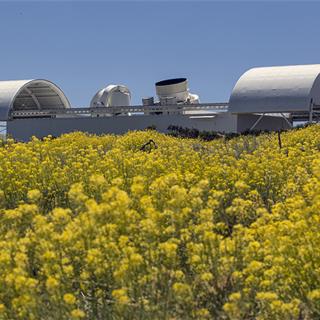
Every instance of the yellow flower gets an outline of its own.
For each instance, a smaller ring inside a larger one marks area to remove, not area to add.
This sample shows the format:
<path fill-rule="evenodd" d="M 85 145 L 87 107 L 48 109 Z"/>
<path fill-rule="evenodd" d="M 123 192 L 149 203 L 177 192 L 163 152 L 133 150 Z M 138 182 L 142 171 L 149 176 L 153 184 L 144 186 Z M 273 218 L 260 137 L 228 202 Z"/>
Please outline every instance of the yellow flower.
<path fill-rule="evenodd" d="M 237 301 L 241 299 L 241 294 L 238 292 L 234 293 L 233 293 L 230 295 L 229 296 L 230 301 Z"/>
<path fill-rule="evenodd" d="M 79 309 L 75 309 L 71 311 L 71 315 L 72 319 L 80 319 L 85 317 L 85 313 L 81 310 Z"/>
<path fill-rule="evenodd" d="M 173 260 L 176 258 L 177 244 L 170 242 L 164 242 L 166 243 L 161 243 L 159 246 L 160 249 L 163 253 L 168 259 Z"/>
<path fill-rule="evenodd" d="M 257 299 L 260 300 L 264 300 L 268 301 L 277 300 L 278 298 L 277 294 L 273 292 L 258 292 L 256 296 Z"/>
<path fill-rule="evenodd" d="M 32 203 L 36 203 L 41 197 L 41 192 L 39 190 L 35 189 L 31 190 L 29 190 L 27 195 L 30 202 Z"/>
<path fill-rule="evenodd" d="M 64 294 L 63 299 L 66 303 L 71 305 L 75 304 L 76 300 L 75 296 L 73 294 L 67 293 L 68 294 Z"/>
<path fill-rule="evenodd" d="M 207 282 L 211 281 L 213 278 L 213 277 L 212 273 L 208 272 L 206 272 L 202 274 L 201 275 L 200 277 L 202 281 Z"/>
<path fill-rule="evenodd" d="M 314 290 L 308 293 L 308 298 L 311 300 L 320 300 L 320 291 L 319 289 L 315 289 L 317 290 Z"/>
<path fill-rule="evenodd" d="M 172 287 L 174 292 L 175 293 L 177 298 L 187 298 L 191 293 L 191 289 L 189 285 L 179 282 L 175 282 Z"/>
<path fill-rule="evenodd" d="M 98 188 L 102 186 L 106 183 L 106 180 L 103 175 L 97 174 L 95 174 L 90 177 L 90 183 L 94 185 L 97 189 Z"/>
<path fill-rule="evenodd" d="M 55 221 L 56 220 L 58 222 L 65 222 L 69 221 L 71 217 L 70 218 L 71 211 L 68 209 L 60 208 L 56 208 L 52 211 L 52 215 Z"/>
<path fill-rule="evenodd" d="M 34 139 L 27 143 L 4 142 L 0 144 L 0 318 L 29 319 L 56 318 L 55 310 L 62 319 L 86 318 L 85 309 L 96 319 L 106 306 L 110 317 L 119 319 L 144 317 L 210 319 L 214 318 L 239 319 L 250 317 L 256 319 L 297 319 L 300 314 L 313 320 L 320 312 L 320 292 L 316 286 L 320 267 L 320 183 L 320 125 L 315 125 L 301 130 L 295 129 L 281 134 L 282 147 L 279 151 L 278 135 L 273 133 L 256 136 L 242 136 L 203 142 L 199 139 L 181 139 L 151 131 L 133 132 L 123 135 L 106 135 L 98 136 L 77 132 L 56 138 Z M 141 151 L 141 146 L 151 139 L 159 146 L 150 153 Z M 221 304 L 220 290 L 227 296 L 227 303 Z"/>
<path fill-rule="evenodd" d="M 129 260 L 130 266 L 135 267 L 136 267 L 140 266 L 143 262 L 143 258 L 140 254 L 134 253 L 132 255 L 131 253 Z"/>
<path fill-rule="evenodd" d="M 116 300 L 119 304 L 128 304 L 130 300 L 127 294 L 127 289 L 123 288 L 119 289 L 117 289 L 112 291 L 112 295 Z"/>
<path fill-rule="evenodd" d="M 46 286 L 49 292 L 50 291 L 51 291 L 55 289 L 59 286 L 59 282 L 53 277 L 48 277 L 48 279 L 46 281 Z"/>

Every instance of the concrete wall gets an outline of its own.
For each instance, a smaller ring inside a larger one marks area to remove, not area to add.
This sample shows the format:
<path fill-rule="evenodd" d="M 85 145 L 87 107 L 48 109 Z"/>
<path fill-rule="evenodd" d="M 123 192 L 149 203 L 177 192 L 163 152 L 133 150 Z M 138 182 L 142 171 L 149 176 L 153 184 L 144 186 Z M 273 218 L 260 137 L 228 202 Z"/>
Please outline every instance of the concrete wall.
<path fill-rule="evenodd" d="M 196 116 L 184 115 L 159 115 L 137 116 L 97 117 L 59 118 L 29 118 L 12 120 L 7 122 L 7 133 L 18 141 L 27 141 L 33 136 L 40 138 L 44 137 L 48 135 L 58 136 L 64 133 L 76 131 L 82 131 L 95 134 L 101 134 L 108 133 L 121 134 L 131 130 L 143 130 L 151 126 L 155 126 L 158 131 L 163 132 L 167 132 L 168 126 L 173 125 L 191 128 L 195 128 L 204 131 L 236 132 L 237 128 L 237 116 L 229 113 L 225 113 L 214 116 L 214 118 L 193 118 Z"/>
<path fill-rule="evenodd" d="M 7 133 L 18 141 L 27 141 L 33 136 L 40 138 L 44 137 L 48 135 L 59 136 L 64 133 L 76 131 L 81 131 L 96 134 L 104 134 L 108 133 L 121 134 L 133 130 L 143 130 L 154 125 L 159 132 L 167 132 L 169 125 L 174 125 L 189 128 L 195 128 L 201 131 L 212 131 L 228 133 L 231 132 L 242 132 L 250 129 L 259 117 L 259 115 L 248 114 L 242 115 L 236 115 L 229 113 L 220 113 L 211 118 L 187 115 L 161 115 L 127 116 L 105 117 L 88 117 L 66 118 L 29 118 L 12 120 L 7 122 Z M 264 116 L 254 130 L 276 130 L 289 128 L 287 123 L 282 117 L 268 116 Z"/>

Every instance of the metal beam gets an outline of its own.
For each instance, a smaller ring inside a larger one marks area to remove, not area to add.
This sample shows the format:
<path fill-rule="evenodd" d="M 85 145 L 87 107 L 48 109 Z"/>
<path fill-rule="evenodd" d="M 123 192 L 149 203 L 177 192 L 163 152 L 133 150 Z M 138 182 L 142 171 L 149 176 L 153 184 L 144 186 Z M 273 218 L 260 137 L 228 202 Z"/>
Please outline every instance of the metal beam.
<path fill-rule="evenodd" d="M 257 119 L 253 125 L 249 130 L 250 131 L 252 131 L 258 124 L 264 116 L 266 114 L 262 113 L 264 114 L 261 114 L 259 118 Z"/>
<path fill-rule="evenodd" d="M 54 93 L 51 94 L 47 94 L 45 95 L 41 94 L 37 94 L 37 97 L 40 98 L 55 98 L 60 96 Z M 17 96 L 16 99 L 23 99 L 27 97 L 31 97 L 30 96 L 29 92 L 28 94 L 19 94 L 18 98 Z"/>
<path fill-rule="evenodd" d="M 291 124 L 290 121 L 286 118 L 288 117 L 284 117 L 286 116 L 282 113 L 280 113 L 282 117 L 283 117 L 290 127 L 291 129 L 293 126 L 292 122 Z"/>
<path fill-rule="evenodd" d="M 26 91 L 27 91 L 32 98 L 39 110 L 41 109 L 41 106 L 37 98 L 30 89 L 26 87 L 25 90 Z"/>

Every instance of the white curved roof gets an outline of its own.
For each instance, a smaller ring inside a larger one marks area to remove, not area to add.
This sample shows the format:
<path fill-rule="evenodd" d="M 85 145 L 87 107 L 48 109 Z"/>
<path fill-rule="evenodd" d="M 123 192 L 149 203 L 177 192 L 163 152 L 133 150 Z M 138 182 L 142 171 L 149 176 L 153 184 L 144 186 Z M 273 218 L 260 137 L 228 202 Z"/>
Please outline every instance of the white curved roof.
<path fill-rule="evenodd" d="M 47 109 L 70 108 L 70 103 L 61 89 L 53 83 L 47 80 L 37 79 L 32 80 L 22 80 L 0 81 L 0 121 L 7 121 L 11 110 L 36 110 Z"/>
<path fill-rule="evenodd" d="M 254 68 L 249 70 L 242 75 L 236 84 L 231 94 L 229 102 L 229 111 L 233 113 L 263 113 L 280 112 L 303 111 L 308 111 L 311 103 L 320 104 L 320 63 L 313 65 L 306 65 L 288 66 L 270 67 Z"/>
<path fill-rule="evenodd" d="M 130 104 L 131 95 L 130 91 L 126 86 L 122 85 L 117 85 L 111 84 L 106 87 L 98 91 L 92 99 L 90 103 L 90 107 L 93 108 L 97 107 L 122 106 L 129 106 Z"/>

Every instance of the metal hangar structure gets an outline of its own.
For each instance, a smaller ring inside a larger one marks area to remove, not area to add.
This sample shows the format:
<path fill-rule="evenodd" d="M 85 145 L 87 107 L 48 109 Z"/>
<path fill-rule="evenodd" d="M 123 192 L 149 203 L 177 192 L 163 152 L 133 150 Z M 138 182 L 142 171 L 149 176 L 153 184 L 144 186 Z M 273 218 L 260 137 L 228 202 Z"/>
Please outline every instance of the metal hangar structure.
<path fill-rule="evenodd" d="M 61 89 L 53 83 L 47 80 L 40 80 L 22 80 L 0 81 L 0 121 L 6 121 L 10 119 L 12 112 L 17 111 L 40 110 L 61 109 L 70 108 L 70 104 L 67 98 Z"/>
<path fill-rule="evenodd" d="M 305 65 L 289 66 L 269 67 L 253 68 L 244 73 L 237 82 L 231 94 L 229 102 L 229 111 L 233 113 L 244 114 L 260 112 L 262 114 L 268 114 L 273 113 L 282 114 L 289 113 L 297 119 L 311 121 L 319 115 L 320 99 L 320 63 L 313 65 Z"/>

